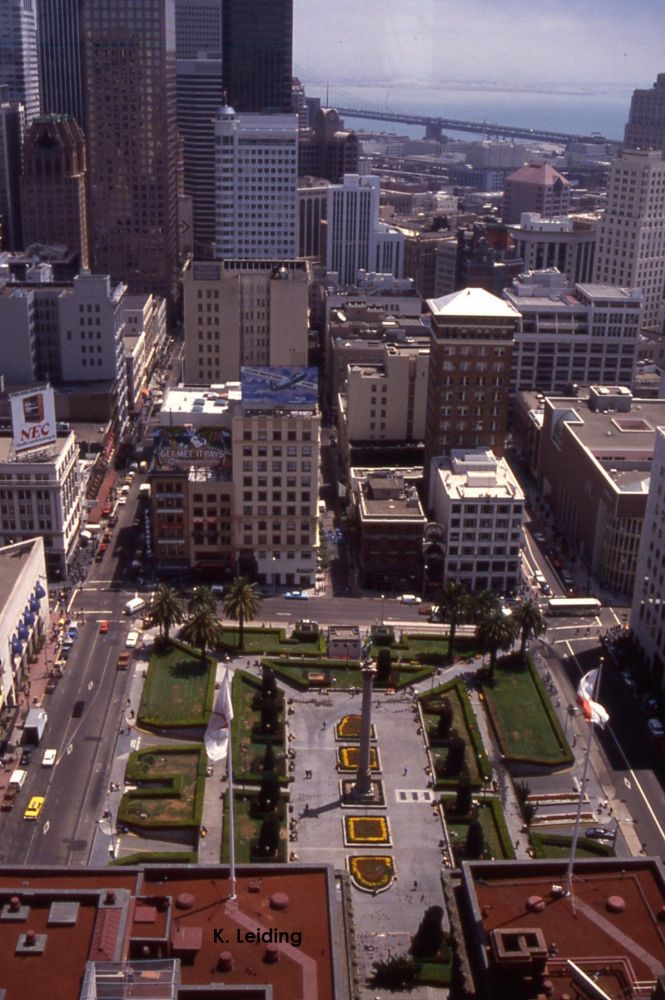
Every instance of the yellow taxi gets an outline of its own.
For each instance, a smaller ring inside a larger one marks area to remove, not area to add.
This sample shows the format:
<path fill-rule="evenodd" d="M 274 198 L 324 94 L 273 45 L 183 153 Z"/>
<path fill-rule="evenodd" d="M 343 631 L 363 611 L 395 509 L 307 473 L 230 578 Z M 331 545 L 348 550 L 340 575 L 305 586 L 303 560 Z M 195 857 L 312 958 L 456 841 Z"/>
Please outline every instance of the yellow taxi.
<path fill-rule="evenodd" d="M 24 819 L 29 820 L 36 820 L 39 816 L 45 801 L 45 797 L 39 796 L 33 796 L 30 800 L 28 805 L 24 813 Z"/>

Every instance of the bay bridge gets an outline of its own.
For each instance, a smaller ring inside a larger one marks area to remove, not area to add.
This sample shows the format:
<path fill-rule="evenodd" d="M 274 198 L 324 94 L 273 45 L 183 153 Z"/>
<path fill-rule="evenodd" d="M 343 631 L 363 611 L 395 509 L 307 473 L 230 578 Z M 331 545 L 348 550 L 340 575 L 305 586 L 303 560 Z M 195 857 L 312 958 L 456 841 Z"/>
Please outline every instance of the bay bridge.
<path fill-rule="evenodd" d="M 591 143 L 616 147 L 620 145 L 620 140 L 608 138 L 596 133 L 589 135 L 507 125 L 397 112 L 355 108 L 347 106 L 333 105 L 343 118 L 359 118 L 394 123 L 424 126 L 426 137 L 437 139 L 446 131 L 467 132 L 492 138 L 499 138 L 535 140 L 567 145 L 574 142 Z"/>

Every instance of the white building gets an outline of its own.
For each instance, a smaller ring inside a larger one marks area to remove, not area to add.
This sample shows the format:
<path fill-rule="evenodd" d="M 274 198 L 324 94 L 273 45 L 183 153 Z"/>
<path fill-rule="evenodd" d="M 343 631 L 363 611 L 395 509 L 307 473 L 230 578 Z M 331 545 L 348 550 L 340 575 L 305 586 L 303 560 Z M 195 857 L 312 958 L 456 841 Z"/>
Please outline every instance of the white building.
<path fill-rule="evenodd" d="M 0 741 L 6 737 L 3 715 L 5 710 L 15 707 L 20 701 L 21 688 L 26 678 L 29 659 L 49 634 L 49 603 L 43 538 L 33 536 L 29 541 L 20 542 L 0 548 Z"/>
<path fill-rule="evenodd" d="M 0 545 L 7 545 L 39 535 L 43 538 L 48 573 L 58 578 L 66 576 L 67 568 L 77 553 L 83 500 L 77 465 L 78 447 L 74 433 L 59 434 L 56 443 L 46 451 L 15 453 L 12 437 L 0 436 Z"/>
<path fill-rule="evenodd" d="M 37 0 L 6 0 L 0 7 L 0 37 L 3 41 L 0 45 L 0 82 L 9 85 L 9 101 L 20 102 L 24 106 L 27 126 L 40 114 L 39 67 L 37 33 Z"/>
<path fill-rule="evenodd" d="M 525 497 L 517 480 L 505 459 L 497 459 L 491 450 L 477 449 L 453 450 L 449 458 L 437 458 L 432 463 L 429 506 L 435 511 L 435 520 L 444 530 L 446 541 L 443 581 L 457 580 L 473 591 L 489 589 L 504 594 L 515 590 L 520 581 L 520 556 Z"/>
<path fill-rule="evenodd" d="M 611 165 L 608 184 L 607 208 L 599 224 L 594 281 L 600 283 L 639 288 L 643 291 L 644 310 L 643 323 L 646 328 L 660 329 L 663 318 L 663 294 L 665 286 L 665 162 L 662 152 L 649 150 L 622 150 Z"/>
<path fill-rule="evenodd" d="M 140 410 L 143 397 L 147 390 L 147 383 L 155 367 L 160 352 L 164 350 L 166 345 L 166 304 L 163 298 L 144 293 L 124 296 L 123 302 L 125 359 L 127 371 L 127 385 L 129 409 L 133 412 Z"/>
<path fill-rule="evenodd" d="M 378 177 L 346 174 L 342 184 L 331 184 L 328 190 L 326 259 L 326 271 L 335 273 L 342 286 L 355 285 L 359 270 L 393 275 L 399 279 L 403 274 L 404 237 L 401 232 L 379 221 L 380 183 Z"/>
<path fill-rule="evenodd" d="M 309 291 L 311 280 L 311 269 L 307 261 L 277 258 L 251 261 L 231 260 L 202 262 L 188 261 L 183 270 L 185 353 L 185 376 L 189 383 L 207 384 L 239 379 L 241 365 L 279 366 L 302 366 L 307 364 Z"/>
<path fill-rule="evenodd" d="M 504 297 L 520 314 L 521 320 L 516 331 L 511 364 L 511 387 L 513 391 L 539 389 L 545 392 L 564 392 L 573 384 L 631 384 L 642 323 L 642 294 L 639 289 L 595 284 L 570 284 L 556 268 L 546 270 L 522 273 L 504 293 Z"/>
<path fill-rule="evenodd" d="M 216 256 L 223 259 L 294 259 L 297 254 L 297 217 L 298 121 L 296 115 L 274 114 L 236 114 L 232 108 L 225 106 L 219 109 L 215 122 L 215 228 Z"/>
<path fill-rule="evenodd" d="M 563 216 L 546 219 L 536 212 L 524 212 L 518 224 L 508 227 L 514 242 L 514 256 L 523 261 L 525 271 L 555 268 L 565 274 L 570 283 L 588 282 L 593 279 L 593 273 L 598 219 L 591 216 Z"/>
<path fill-rule="evenodd" d="M 665 461 L 665 426 L 656 428 L 655 442 L 647 502 L 637 561 L 630 624 L 634 634 L 645 656 L 652 677 L 661 687 L 665 687 Z"/>

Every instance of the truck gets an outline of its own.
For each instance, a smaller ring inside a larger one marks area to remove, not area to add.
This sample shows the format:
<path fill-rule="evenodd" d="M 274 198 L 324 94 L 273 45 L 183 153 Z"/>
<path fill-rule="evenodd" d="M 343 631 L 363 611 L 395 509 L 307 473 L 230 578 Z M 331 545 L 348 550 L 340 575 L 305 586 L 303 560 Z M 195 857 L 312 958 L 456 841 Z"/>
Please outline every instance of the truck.
<path fill-rule="evenodd" d="M 23 733 L 23 743 L 27 745 L 38 745 L 40 742 L 47 724 L 48 718 L 46 711 L 40 708 L 32 708 L 29 711 L 24 724 Z"/>

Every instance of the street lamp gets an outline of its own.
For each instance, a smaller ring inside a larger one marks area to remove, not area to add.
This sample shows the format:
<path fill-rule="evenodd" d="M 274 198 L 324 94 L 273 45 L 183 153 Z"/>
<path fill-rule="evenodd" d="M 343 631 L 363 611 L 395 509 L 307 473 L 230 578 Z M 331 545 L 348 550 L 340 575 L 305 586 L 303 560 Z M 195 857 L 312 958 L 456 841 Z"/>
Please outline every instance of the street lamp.
<path fill-rule="evenodd" d="M 383 627 L 384 621 L 384 607 L 385 595 L 381 593 L 381 624 Z"/>

